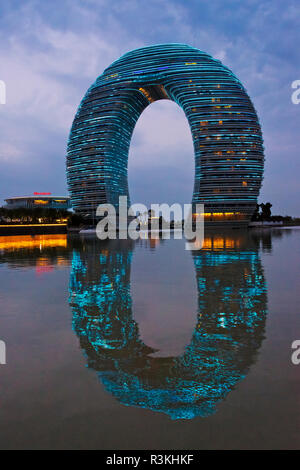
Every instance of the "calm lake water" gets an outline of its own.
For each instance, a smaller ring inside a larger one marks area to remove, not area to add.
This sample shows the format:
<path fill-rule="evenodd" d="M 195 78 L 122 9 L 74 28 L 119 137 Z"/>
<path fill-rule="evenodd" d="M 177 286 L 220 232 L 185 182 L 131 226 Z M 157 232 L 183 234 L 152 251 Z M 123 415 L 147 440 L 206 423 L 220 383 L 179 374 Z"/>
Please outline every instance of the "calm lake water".
<path fill-rule="evenodd" d="M 0 237 L 0 339 L 6 342 L 7 364 L 0 366 L 0 398 L 1 448 L 155 449 L 300 448 L 300 367 L 291 363 L 292 342 L 300 337 L 300 229 L 294 228 L 206 233 L 203 250 L 187 252 L 182 240 L 143 239 L 136 242 L 122 241 L 102 242 L 94 238 L 68 237 L 64 235 Z"/>

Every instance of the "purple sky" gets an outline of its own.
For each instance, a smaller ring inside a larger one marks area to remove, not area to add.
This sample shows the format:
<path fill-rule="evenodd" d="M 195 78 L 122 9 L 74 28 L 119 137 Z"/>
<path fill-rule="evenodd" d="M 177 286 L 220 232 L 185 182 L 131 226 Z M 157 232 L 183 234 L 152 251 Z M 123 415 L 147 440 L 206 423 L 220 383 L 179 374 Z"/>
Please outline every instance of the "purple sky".
<path fill-rule="evenodd" d="M 4 197 L 31 194 L 35 191 L 50 191 L 56 194 L 66 194 L 65 158 L 67 139 L 74 115 L 82 97 L 90 85 L 110 63 L 128 50 L 156 43 L 179 42 L 190 44 L 218 58 L 234 72 L 246 87 L 260 118 L 265 142 L 265 176 L 259 202 L 273 202 L 273 213 L 300 215 L 299 200 L 300 190 L 299 177 L 300 105 L 291 104 L 291 83 L 300 78 L 300 0 L 240 0 L 188 0 L 53 0 L 49 2 L 38 0 L 20 1 L 0 2 L 0 79 L 7 83 L 7 105 L 0 105 L 0 204 Z M 134 132 L 129 161 L 129 186 L 132 202 L 150 203 L 155 202 L 190 202 L 193 188 L 193 152 L 191 135 L 184 113 L 174 102 L 162 101 L 151 104 L 142 115 Z"/>

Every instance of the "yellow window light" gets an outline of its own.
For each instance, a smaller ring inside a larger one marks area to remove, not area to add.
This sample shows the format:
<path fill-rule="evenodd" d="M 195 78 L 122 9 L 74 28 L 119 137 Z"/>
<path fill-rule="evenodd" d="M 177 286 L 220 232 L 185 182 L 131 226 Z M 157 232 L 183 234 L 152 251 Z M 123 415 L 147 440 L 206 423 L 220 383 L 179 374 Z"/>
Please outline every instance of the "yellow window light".
<path fill-rule="evenodd" d="M 147 98 L 150 103 L 152 103 L 154 100 L 151 96 L 149 92 L 145 89 L 141 87 L 140 86 L 139 91 L 141 91 L 143 95 Z"/>

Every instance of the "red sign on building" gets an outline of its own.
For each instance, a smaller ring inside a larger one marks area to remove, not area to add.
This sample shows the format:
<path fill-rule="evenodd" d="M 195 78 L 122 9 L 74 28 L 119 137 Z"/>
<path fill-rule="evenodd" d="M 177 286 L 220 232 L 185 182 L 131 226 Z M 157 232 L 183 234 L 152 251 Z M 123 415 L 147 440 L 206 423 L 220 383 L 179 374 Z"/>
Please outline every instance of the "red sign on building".
<path fill-rule="evenodd" d="M 51 195 L 51 192 L 34 192 L 34 195 L 43 195 L 48 196 L 46 195 Z"/>

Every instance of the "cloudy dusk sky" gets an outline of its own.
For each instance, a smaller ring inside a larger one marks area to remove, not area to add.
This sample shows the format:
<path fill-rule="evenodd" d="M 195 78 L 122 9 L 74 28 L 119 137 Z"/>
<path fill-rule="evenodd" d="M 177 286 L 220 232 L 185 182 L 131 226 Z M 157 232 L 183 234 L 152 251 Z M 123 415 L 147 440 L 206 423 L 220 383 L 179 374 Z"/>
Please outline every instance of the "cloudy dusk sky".
<path fill-rule="evenodd" d="M 25 1 L 10 0 L 0 3 L 0 80 L 5 81 L 7 89 L 7 104 L 0 106 L 0 206 L 4 197 L 29 195 L 36 191 L 49 191 L 57 195 L 67 194 L 65 167 L 66 147 L 71 124 L 80 101 L 87 89 L 110 63 L 129 50 L 153 44 L 172 42 L 189 44 L 218 58 L 235 73 L 245 86 L 257 111 L 262 127 L 265 145 L 265 174 L 259 202 L 273 202 L 273 214 L 300 216 L 300 160 L 299 155 L 300 133 L 300 105 L 291 103 L 292 82 L 300 79 L 300 0 L 146 0 L 31 0 Z M 150 105 L 141 116 L 134 132 L 129 158 L 129 186 L 132 202 L 142 202 L 148 205 L 152 202 L 191 202 L 194 166 L 192 139 L 187 121 L 182 110 L 174 102 L 160 101 Z"/>

